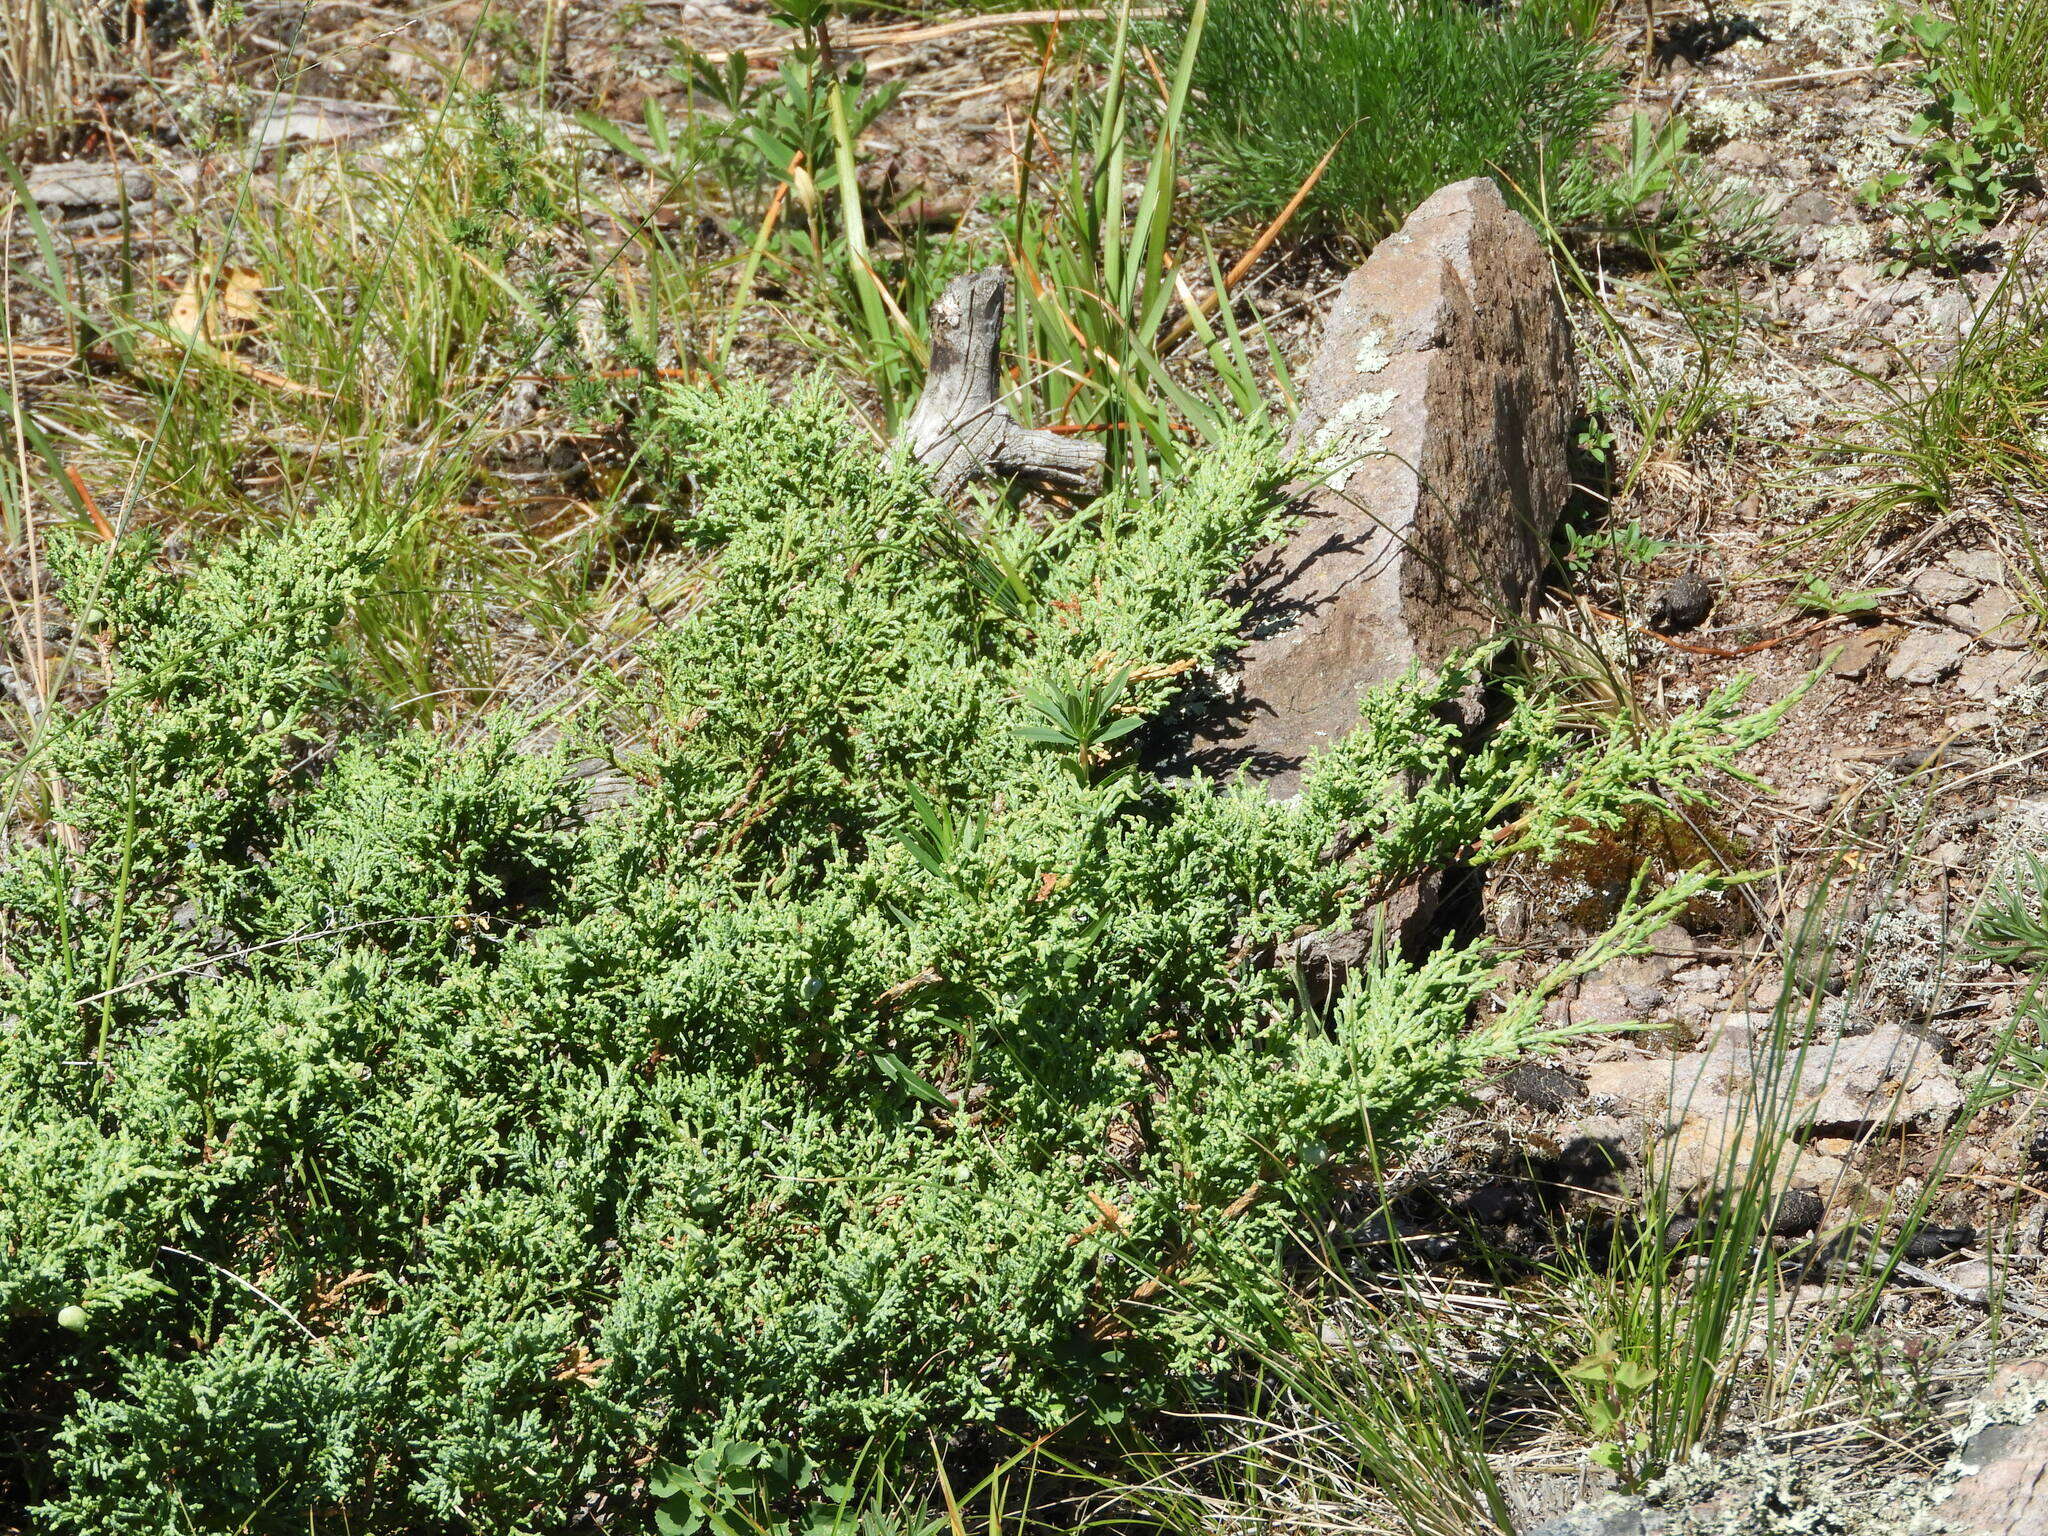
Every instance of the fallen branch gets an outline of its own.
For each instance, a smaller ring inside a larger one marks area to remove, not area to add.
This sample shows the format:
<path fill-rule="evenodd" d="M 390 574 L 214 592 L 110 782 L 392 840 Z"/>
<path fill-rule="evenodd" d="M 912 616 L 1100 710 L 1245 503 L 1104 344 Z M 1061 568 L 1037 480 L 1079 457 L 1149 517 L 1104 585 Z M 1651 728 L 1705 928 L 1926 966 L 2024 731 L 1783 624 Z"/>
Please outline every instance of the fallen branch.
<path fill-rule="evenodd" d="M 1891 1264 L 1893 1272 L 1911 1282 L 1934 1289 L 1977 1309 L 1988 1311 L 1993 1309 L 1993 1301 L 1987 1290 L 1964 1287 L 1925 1267 L 1900 1259 Z M 1998 1310 L 2038 1322 L 2048 1322 L 2048 1310 L 2018 1300 L 2008 1295 L 1999 1299 Z"/>
<path fill-rule="evenodd" d="M 68 362 L 76 360 L 80 354 L 74 348 L 13 343 L 0 345 L 0 355 L 13 360 L 32 361 Z"/>
<path fill-rule="evenodd" d="M 1052 490 L 1088 494 L 1097 490 L 1107 453 L 1100 443 L 1018 425 L 1003 403 L 998 366 L 1009 280 L 1002 268 L 989 268 L 955 278 L 930 310 L 931 363 L 925 386 L 903 431 L 902 443 L 931 473 L 934 490 L 949 501 L 974 480 L 1023 480 Z"/>
<path fill-rule="evenodd" d="M 1707 82 L 1693 86 L 1694 92 L 1773 88 L 1871 74 L 1886 69 L 1917 66 L 1921 61 L 1914 59 L 1902 59 L 1821 71 L 1727 81 Z"/>

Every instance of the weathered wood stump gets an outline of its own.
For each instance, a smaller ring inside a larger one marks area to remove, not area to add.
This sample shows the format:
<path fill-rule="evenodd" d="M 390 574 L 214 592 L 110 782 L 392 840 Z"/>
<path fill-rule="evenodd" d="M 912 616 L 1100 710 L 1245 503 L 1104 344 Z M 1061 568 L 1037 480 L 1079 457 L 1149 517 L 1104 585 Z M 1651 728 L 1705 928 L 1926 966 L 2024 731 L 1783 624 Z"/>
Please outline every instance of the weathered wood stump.
<path fill-rule="evenodd" d="M 989 268 L 955 278 L 930 310 L 932 357 L 926 384 L 905 427 L 902 442 L 930 472 L 934 489 L 949 501 L 975 480 L 1020 481 L 1057 492 L 1091 494 L 1099 488 L 1106 452 L 1099 443 L 1020 426 L 1006 410 L 1000 385 L 999 358 L 1008 293 L 1008 276 L 1001 268 Z"/>

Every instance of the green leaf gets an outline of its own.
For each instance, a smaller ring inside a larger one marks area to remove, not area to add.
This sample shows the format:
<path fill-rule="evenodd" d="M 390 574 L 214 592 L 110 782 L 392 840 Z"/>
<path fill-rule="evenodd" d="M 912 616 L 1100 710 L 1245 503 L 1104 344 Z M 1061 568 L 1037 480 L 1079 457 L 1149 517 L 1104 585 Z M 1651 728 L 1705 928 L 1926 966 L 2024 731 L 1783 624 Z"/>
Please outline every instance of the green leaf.
<path fill-rule="evenodd" d="M 955 1107 L 950 1099 L 940 1090 L 904 1063 L 894 1053 L 875 1053 L 872 1059 L 884 1076 L 915 1097 L 942 1108 L 950 1110 Z"/>
<path fill-rule="evenodd" d="M 1623 1360 L 1614 1368 L 1614 1380 L 1617 1386 L 1631 1393 L 1638 1393 L 1658 1379 L 1659 1372 L 1654 1368 L 1631 1360 Z"/>

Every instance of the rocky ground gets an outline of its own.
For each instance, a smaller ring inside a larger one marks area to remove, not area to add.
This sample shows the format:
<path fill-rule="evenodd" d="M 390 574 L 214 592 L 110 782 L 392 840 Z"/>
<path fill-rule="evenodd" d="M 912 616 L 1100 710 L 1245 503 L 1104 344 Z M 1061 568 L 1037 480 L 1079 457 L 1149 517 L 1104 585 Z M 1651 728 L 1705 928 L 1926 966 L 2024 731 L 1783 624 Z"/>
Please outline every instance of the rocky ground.
<path fill-rule="evenodd" d="M 1707 847 L 1734 866 L 1771 872 L 1719 909 L 1663 932 L 1654 952 L 1584 980 L 1561 1014 L 1647 1028 L 1567 1050 L 1552 1071 L 1514 1070 L 1485 1092 L 1486 1109 L 1453 1133 L 1501 1158 L 1514 1145 L 1616 1149 L 1625 1189 L 1665 1180 L 1685 1221 L 1760 1158 L 1786 1196 L 1777 1241 L 1788 1249 L 1852 1229 L 1868 1213 L 1925 1204 L 1924 1264 L 1889 1287 L 1869 1323 L 1872 1336 L 1924 1338 L 1958 1404 L 1990 1360 L 2041 1348 L 2048 1314 L 2048 1223 L 2035 1076 L 2014 1069 L 2021 1090 L 1986 1106 L 1962 1091 L 2010 1053 L 2031 974 L 1970 957 L 1963 938 L 1982 905 L 2048 836 L 2041 781 L 2045 671 L 2036 639 L 2038 508 L 2011 496 L 1966 496 L 1942 516 L 1893 523 L 1845 546 L 1815 532 L 1870 481 L 1870 467 L 1829 447 L 1873 440 L 1872 415 L 1953 359 L 1962 334 L 2039 270 L 2030 239 L 2048 205 L 2023 197 L 1960 276 L 1891 272 L 1858 186 L 1899 161 L 1915 106 L 1900 73 L 1865 69 L 1881 39 L 1878 6 L 1759 8 L 1760 31 L 1704 59 L 1673 59 L 1655 95 L 1685 111 L 1724 184 L 1753 189 L 1777 259 L 1701 274 L 1702 300 L 1728 316 L 1717 382 L 1728 400 L 1713 429 L 1658 457 L 1610 518 L 1669 544 L 1644 561 L 1604 559 L 1551 609 L 1554 622 L 1614 664 L 1611 690 L 1653 710 L 1686 704 L 1743 675 L 1760 703 L 1819 678 L 1712 813 L 1677 830 L 1675 855 Z M 1826 1450 L 1780 1450 L 1727 1474 L 1741 1499 L 1703 1475 L 1645 1511 L 1635 1502 L 1545 1531 L 2027 1529 L 2045 1513 L 1925 1511 L 1871 1470 L 1835 1479 Z M 1511 871 L 1488 888 L 1488 921 L 1542 958 L 1614 898 L 1615 863 L 1594 853 L 1571 882 Z M 1624 276 L 1607 289 L 1649 373 L 1680 379 L 1702 356 L 1683 318 Z M 1835 619 L 1789 606 L 1792 595 L 1823 572 L 1837 587 L 1880 591 L 1867 610 Z M 1703 623 L 1656 624 L 1660 597 L 1694 574 L 1716 594 Z M 1514 1203 L 1512 1183 L 1478 1181 L 1450 1202 L 1480 1219 Z M 1787 1009 L 1816 1023 L 1810 1045 L 1788 1056 L 1770 1014 Z M 1817 1274 L 1790 1294 L 1791 1318 L 1823 1302 L 1829 1282 Z M 1913 1491 L 1949 1449 L 1940 1440 L 1920 1449 Z M 1770 1131 L 1757 1129 L 1759 1096 L 1787 1107 Z"/>

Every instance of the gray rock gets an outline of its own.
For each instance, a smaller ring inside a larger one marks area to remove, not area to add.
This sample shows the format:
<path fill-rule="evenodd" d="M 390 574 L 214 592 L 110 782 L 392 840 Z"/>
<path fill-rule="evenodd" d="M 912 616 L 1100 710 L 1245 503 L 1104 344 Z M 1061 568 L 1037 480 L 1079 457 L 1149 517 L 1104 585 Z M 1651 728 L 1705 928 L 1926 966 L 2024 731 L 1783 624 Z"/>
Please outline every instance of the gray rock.
<path fill-rule="evenodd" d="M 1856 631 L 1843 642 L 1832 666 L 1833 675 L 1849 680 L 1861 680 L 1890 643 L 1900 635 L 1901 630 L 1895 625 L 1878 625 Z"/>
<path fill-rule="evenodd" d="M 1582 1505 L 1566 1514 L 1525 1530 L 1522 1536 L 1658 1536 L 1669 1528 L 1664 1513 L 1651 1508 L 1643 1499 L 1620 1495 L 1611 1495 L 1597 1502 Z"/>
<path fill-rule="evenodd" d="M 1278 796 L 1294 793 L 1303 761 L 1355 727 L 1361 695 L 1419 661 L 1427 667 L 1493 632 L 1497 615 L 1525 613 L 1537 592 L 1552 527 L 1569 491 L 1566 439 L 1576 390 L 1571 338 L 1542 241 L 1487 178 L 1475 178 L 1440 189 L 1346 279 L 1307 374 L 1293 444 L 1315 456 L 1323 479 L 1296 487 L 1306 522 L 1290 539 L 1255 556 L 1235 585 L 1253 628 L 1238 660 L 1238 698 L 1199 729 L 1187 752 L 1190 768 L 1224 775 L 1248 768 Z"/>
<path fill-rule="evenodd" d="M 2004 649 L 2024 649 L 2028 644 L 2028 632 L 2033 627 L 2030 617 L 2008 590 L 2001 587 L 1989 587 L 1969 602 L 1950 605 L 1945 615 L 1951 623 L 1964 630 L 1975 633 L 1988 645 Z"/>
<path fill-rule="evenodd" d="M 1741 170 L 1759 170 L 1772 165 L 1775 157 L 1772 151 L 1763 145 L 1748 140 L 1731 140 L 1713 152 L 1711 158 L 1722 165 Z"/>
<path fill-rule="evenodd" d="M 1926 1129 L 1945 1125 L 1963 1104 L 1964 1094 L 1929 1039 L 1903 1026 L 1886 1026 L 1861 1035 L 1791 1049 L 1769 1014 L 1729 1014 L 1712 1029 L 1699 1049 L 1679 1056 L 1595 1062 L 1585 1067 L 1585 1084 L 1594 1100 L 1655 1118 L 1660 1145 L 1653 1150 L 1677 1193 L 1741 1182 L 1751 1168 L 1765 1168 L 1775 1188 L 1828 1191 L 1843 1187 L 1844 1169 L 1835 1158 L 1798 1144 L 1797 1136 L 1855 1137 L 1880 1128 Z"/>
<path fill-rule="evenodd" d="M 1777 223 L 1785 229 L 1803 229 L 1840 222 L 1842 216 L 1825 193 L 1814 188 L 1796 194 L 1784 203 L 1777 213 Z"/>
<path fill-rule="evenodd" d="M 1351 971 L 1368 962 L 1382 946 L 1417 962 L 1433 947 L 1432 926 L 1442 894 L 1442 877 L 1439 871 L 1425 871 L 1400 886 L 1380 903 L 1352 914 L 1351 922 L 1304 935 L 1295 941 L 1292 955 L 1304 979 L 1333 997 Z"/>
<path fill-rule="evenodd" d="M 132 163 L 69 161 L 31 167 L 25 175 L 30 197 L 40 206 L 70 210 L 116 206 L 125 199 L 132 204 L 151 197 L 151 183 L 143 167 Z"/>
<path fill-rule="evenodd" d="M 1957 668 L 1970 644 L 1969 637 L 1950 630 L 1917 630 L 1908 634 L 1899 644 L 1886 668 L 1885 675 L 1889 680 L 1919 685 L 1930 685 L 1939 681 Z"/>
<path fill-rule="evenodd" d="M 1921 570 L 1908 583 L 1910 591 L 1925 604 L 1937 608 L 1967 601 L 1976 595 L 1982 585 L 1979 581 L 1945 565 L 1934 565 Z"/>
<path fill-rule="evenodd" d="M 2048 1361 L 2033 1359 L 2003 1365 L 1973 1405 L 1971 1415 L 1959 1435 L 1960 1447 L 1937 1480 L 1926 1529 L 1946 1531 L 1953 1536 L 2008 1536 L 2048 1530 Z"/>
<path fill-rule="evenodd" d="M 393 126 L 395 110 L 375 103 L 297 96 L 276 98 L 263 105 L 253 116 L 250 132 L 251 143 L 264 149 L 288 142 L 328 143 L 357 137 Z"/>
<path fill-rule="evenodd" d="M 2007 650 L 1989 650 L 1972 655 L 1962 664 L 1957 681 L 1957 690 L 1968 696 L 1989 701 L 2017 690 L 2027 683 L 2037 664 L 2027 653 Z"/>
<path fill-rule="evenodd" d="M 2003 559 L 1995 549 L 1968 549 L 1952 552 L 1944 562 L 1953 569 L 1982 583 L 1999 584 L 2005 580 L 2005 568 Z"/>

